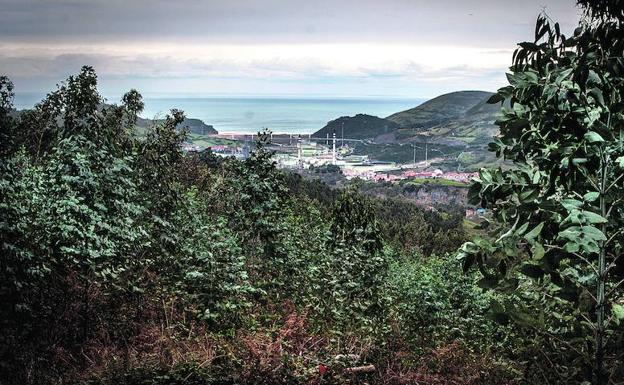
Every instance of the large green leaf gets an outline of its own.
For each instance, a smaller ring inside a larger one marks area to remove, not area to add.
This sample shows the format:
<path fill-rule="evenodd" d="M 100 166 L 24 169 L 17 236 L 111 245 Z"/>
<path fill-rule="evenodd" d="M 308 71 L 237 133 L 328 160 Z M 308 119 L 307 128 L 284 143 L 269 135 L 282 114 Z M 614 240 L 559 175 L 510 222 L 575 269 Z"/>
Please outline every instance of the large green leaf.
<path fill-rule="evenodd" d="M 539 224 L 534 228 L 526 234 L 524 236 L 525 239 L 530 241 L 531 240 L 532 240 L 539 236 L 544 226 L 544 222 L 542 222 Z"/>
<path fill-rule="evenodd" d="M 612 312 L 614 320 L 616 321 L 618 325 L 619 325 L 622 320 L 624 320 L 624 306 L 619 304 L 612 304 Z"/>
<path fill-rule="evenodd" d="M 582 207 L 583 203 L 583 202 L 573 199 L 563 199 L 561 202 L 561 203 L 568 211 L 572 211 L 574 209 Z"/>
<path fill-rule="evenodd" d="M 588 142 L 593 143 L 600 142 L 604 142 L 604 140 L 601 135 L 593 131 L 588 131 L 590 132 L 585 133 L 584 137 Z"/>
<path fill-rule="evenodd" d="M 593 192 L 589 192 L 583 195 L 583 199 L 588 202 L 593 202 L 597 199 L 599 198 L 600 194 L 599 192 L 591 191 Z"/>

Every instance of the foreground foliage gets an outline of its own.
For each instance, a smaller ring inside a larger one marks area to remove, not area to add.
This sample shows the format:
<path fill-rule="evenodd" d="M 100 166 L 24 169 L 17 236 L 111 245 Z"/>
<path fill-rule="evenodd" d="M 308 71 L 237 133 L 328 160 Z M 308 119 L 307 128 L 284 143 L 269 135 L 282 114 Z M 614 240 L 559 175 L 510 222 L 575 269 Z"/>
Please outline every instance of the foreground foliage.
<path fill-rule="evenodd" d="M 10 384 L 68 383 L 198 383 L 346 383 L 363 380 L 379 383 L 395 383 L 428 378 L 438 382 L 489 383 L 484 370 L 495 370 L 502 384 L 518 376 L 512 364 L 487 360 L 494 346 L 502 351 L 509 347 L 494 340 L 500 331 L 487 317 L 486 298 L 451 260 L 420 258 L 445 249 L 434 245 L 444 236 L 449 251 L 463 240 L 463 212 L 452 206 L 429 212 L 401 200 L 364 197 L 355 186 L 341 191 L 277 170 L 266 147 L 267 133 L 261 135 L 256 149 L 246 161 L 217 157 L 209 151 L 185 154 L 180 148 L 187 132 L 178 128 L 185 116 L 176 110 L 138 137 L 134 128 L 143 104 L 136 90 L 124 95 L 121 106 L 106 104 L 98 94 L 96 72 L 86 66 L 30 111 L 12 111 L 12 84 L 4 77 L 1 81 L 2 162 L 0 166 L 0 238 L 3 246 L 0 273 L 0 321 L 0 376 Z M 374 363 L 371 373 L 349 374 L 343 368 Z M 475 332 L 487 321 L 487 332 Z"/>
<path fill-rule="evenodd" d="M 120 105 L 107 105 L 98 93 L 96 73 L 88 66 L 28 112 L 12 109 L 13 87 L 8 78 L 0 77 L 0 297 L 0 378 L 6 384 L 336 384 L 519 384 L 579 382 L 591 378 L 621 382 L 622 322 L 620 239 L 621 162 L 619 57 L 603 56 L 599 48 L 621 22 L 602 8 L 595 8 L 599 19 L 569 40 L 540 18 L 535 45 L 523 45 L 508 87 L 497 98 L 510 98 L 514 105 L 501 122 L 503 135 L 493 146 L 518 166 L 512 170 L 482 171 L 471 195 L 493 211 L 494 238 L 487 237 L 465 245 L 461 256 L 466 272 L 447 253 L 465 241 L 464 214 L 460 207 L 444 206 L 423 209 L 399 197 L 380 199 L 356 183 L 340 191 L 277 169 L 266 146 L 269 132 L 260 133 L 257 147 L 246 160 L 218 157 L 209 151 L 186 154 L 180 149 L 187 132 L 178 128 L 185 115 L 176 109 L 137 137 L 135 125 L 143 104 L 138 91 L 127 92 Z"/>
<path fill-rule="evenodd" d="M 493 240 L 481 239 L 465 244 L 460 256 L 467 268 L 476 264 L 483 275 L 482 285 L 512 292 L 518 301 L 494 303 L 494 310 L 502 320 L 512 322 L 537 334 L 549 347 L 543 356 L 556 363 L 551 379 L 565 378 L 570 382 L 592 381 L 597 384 L 620 381 L 624 376 L 622 361 L 624 350 L 624 261 L 621 257 L 624 243 L 623 224 L 624 119 L 623 76 L 624 72 L 623 5 L 620 1 L 589 2 L 580 0 L 587 14 L 570 38 L 562 34 L 558 24 L 552 22 L 544 15 L 537 19 L 534 42 L 521 43 L 514 55 L 514 63 L 508 76 L 510 85 L 499 90 L 491 102 L 509 101 L 511 108 L 505 108 L 499 122 L 501 134 L 490 146 L 497 155 L 515 163 L 515 168 L 482 170 L 471 190 L 472 200 L 493 210 Z"/>

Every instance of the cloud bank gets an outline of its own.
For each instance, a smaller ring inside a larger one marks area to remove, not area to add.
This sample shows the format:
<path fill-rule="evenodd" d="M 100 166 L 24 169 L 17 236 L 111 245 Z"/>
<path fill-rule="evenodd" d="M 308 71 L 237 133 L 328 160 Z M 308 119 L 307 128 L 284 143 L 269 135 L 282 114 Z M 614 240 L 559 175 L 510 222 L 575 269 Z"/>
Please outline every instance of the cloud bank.
<path fill-rule="evenodd" d="M 0 0 L 0 72 L 13 78 L 18 89 L 31 92 L 43 91 L 86 64 L 93 65 L 101 76 L 105 91 L 112 95 L 132 87 L 154 94 L 270 94 L 385 95 L 425 97 L 456 89 L 494 89 L 502 85 L 515 43 L 531 37 L 534 20 L 544 4 L 551 17 L 560 20 L 564 29 L 572 29 L 579 15 L 573 1 L 560 0 L 515 2 L 482 0 L 446 0 L 434 1 L 398 0 L 288 1 L 266 0 L 254 1 L 232 0 L 228 1 L 96 0 L 87 2 L 78 0 L 37 1 L 33 0 Z"/>

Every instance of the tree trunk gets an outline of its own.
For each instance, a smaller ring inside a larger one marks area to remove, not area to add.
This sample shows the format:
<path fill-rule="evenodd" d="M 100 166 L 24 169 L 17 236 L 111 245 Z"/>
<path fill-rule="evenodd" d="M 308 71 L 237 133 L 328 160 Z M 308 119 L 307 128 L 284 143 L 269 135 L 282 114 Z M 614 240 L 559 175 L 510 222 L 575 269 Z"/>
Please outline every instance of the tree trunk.
<path fill-rule="evenodd" d="M 596 298 L 597 302 L 596 349 L 595 353 L 596 379 L 596 385 L 604 385 L 604 340 L 605 296 L 606 266 L 606 241 L 602 241 L 598 263 L 597 294 Z M 607 169 L 607 157 L 603 152 L 602 157 L 600 192 L 600 208 L 602 217 L 606 218 L 607 213 L 606 209 Z M 607 223 L 601 224 L 601 231 L 606 237 Z"/>

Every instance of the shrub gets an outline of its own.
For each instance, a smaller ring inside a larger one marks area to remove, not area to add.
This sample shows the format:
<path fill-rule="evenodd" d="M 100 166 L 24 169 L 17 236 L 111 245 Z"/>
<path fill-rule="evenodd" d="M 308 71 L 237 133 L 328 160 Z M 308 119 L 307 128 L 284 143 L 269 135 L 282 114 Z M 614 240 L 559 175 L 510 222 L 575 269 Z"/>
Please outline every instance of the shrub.
<path fill-rule="evenodd" d="M 494 298 L 494 294 L 486 293 L 475 284 L 476 280 L 474 275 L 465 276 L 460 267 L 453 259 L 433 257 L 429 258 L 403 259 L 391 263 L 388 281 L 387 297 L 392 298 L 391 311 L 391 318 L 399 335 L 411 348 L 421 352 L 457 340 L 462 340 L 472 348 L 482 352 L 505 347 L 502 337 L 512 331 L 494 322 L 489 316 L 490 301 Z"/>

